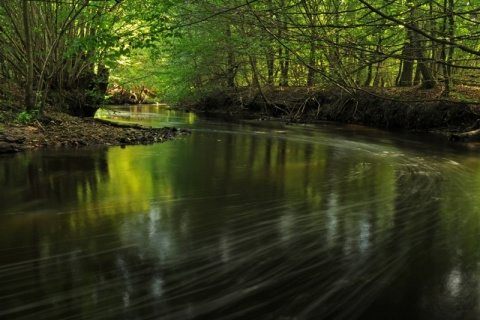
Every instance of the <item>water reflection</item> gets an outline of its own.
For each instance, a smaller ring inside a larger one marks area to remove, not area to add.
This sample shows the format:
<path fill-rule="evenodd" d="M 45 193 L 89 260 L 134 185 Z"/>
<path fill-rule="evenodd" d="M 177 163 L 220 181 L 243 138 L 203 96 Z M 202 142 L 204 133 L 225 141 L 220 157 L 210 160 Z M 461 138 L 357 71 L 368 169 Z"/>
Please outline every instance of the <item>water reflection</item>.
<path fill-rule="evenodd" d="M 41 152 L 0 159 L 0 179 L 5 190 L 0 195 L 0 318 L 15 319 L 387 319 L 474 319 L 479 317 L 479 233 L 478 160 L 442 149 L 428 148 L 428 144 L 416 141 L 418 148 L 400 147 L 394 136 L 349 131 L 344 128 L 282 128 L 210 123 L 207 130 L 198 129 L 185 139 L 158 145 L 61 152 Z"/>
<path fill-rule="evenodd" d="M 183 127 L 193 125 L 197 119 L 197 115 L 194 113 L 187 113 L 169 109 L 164 105 L 137 105 L 116 107 L 114 106 L 98 110 L 96 114 L 97 118 L 118 122 L 130 122 L 141 123 L 145 125 L 157 127 L 162 126 L 175 126 L 182 125 Z"/>

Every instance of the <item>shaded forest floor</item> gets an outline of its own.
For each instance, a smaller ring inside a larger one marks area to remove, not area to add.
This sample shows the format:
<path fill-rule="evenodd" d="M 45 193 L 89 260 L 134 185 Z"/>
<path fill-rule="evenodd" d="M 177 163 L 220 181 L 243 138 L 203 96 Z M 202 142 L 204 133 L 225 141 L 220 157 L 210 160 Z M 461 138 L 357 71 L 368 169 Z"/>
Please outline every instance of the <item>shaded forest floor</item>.
<path fill-rule="evenodd" d="M 209 112 L 214 111 L 247 114 L 255 114 L 263 120 L 281 120 L 287 122 L 312 123 L 326 121 L 361 124 L 369 126 L 391 130 L 402 130 L 439 133 L 445 135 L 449 140 L 471 142 L 480 140 L 480 91 L 480 87 L 458 86 L 452 90 L 448 98 L 443 97 L 444 86 L 438 86 L 434 89 L 424 90 L 417 87 L 399 88 L 361 88 L 354 90 L 343 90 L 337 87 L 319 89 L 315 88 L 295 87 L 266 88 L 262 90 L 238 89 L 211 95 L 199 103 L 185 107 L 192 110 Z"/>

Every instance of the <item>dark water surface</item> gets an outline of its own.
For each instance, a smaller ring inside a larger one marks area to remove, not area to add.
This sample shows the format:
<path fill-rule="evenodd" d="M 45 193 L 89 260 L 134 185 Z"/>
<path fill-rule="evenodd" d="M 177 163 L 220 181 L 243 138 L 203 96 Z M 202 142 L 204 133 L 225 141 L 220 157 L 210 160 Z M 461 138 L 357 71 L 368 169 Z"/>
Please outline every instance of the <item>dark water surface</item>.
<path fill-rule="evenodd" d="M 480 319 L 480 154 L 440 144 L 432 137 L 417 137 L 352 126 L 286 126 L 264 122 L 225 122 L 185 113 L 144 106 L 101 116 L 119 121 L 135 121 L 157 126 L 174 126 L 193 129 L 192 135 L 173 142 L 146 146 L 134 146 L 87 150 L 44 151 L 0 157 L 0 319 L 420 319 Z"/>

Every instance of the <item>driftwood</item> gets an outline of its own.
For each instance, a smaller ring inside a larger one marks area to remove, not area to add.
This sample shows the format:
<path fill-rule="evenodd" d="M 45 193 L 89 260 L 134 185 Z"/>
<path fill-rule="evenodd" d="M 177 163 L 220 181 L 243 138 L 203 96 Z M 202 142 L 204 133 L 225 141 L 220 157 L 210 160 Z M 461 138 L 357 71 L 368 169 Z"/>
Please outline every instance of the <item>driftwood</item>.
<path fill-rule="evenodd" d="M 449 137 L 450 142 L 451 141 L 468 142 L 479 142 L 480 140 L 480 129 L 476 129 L 478 130 L 474 130 L 462 133 L 455 134 L 451 134 Z"/>

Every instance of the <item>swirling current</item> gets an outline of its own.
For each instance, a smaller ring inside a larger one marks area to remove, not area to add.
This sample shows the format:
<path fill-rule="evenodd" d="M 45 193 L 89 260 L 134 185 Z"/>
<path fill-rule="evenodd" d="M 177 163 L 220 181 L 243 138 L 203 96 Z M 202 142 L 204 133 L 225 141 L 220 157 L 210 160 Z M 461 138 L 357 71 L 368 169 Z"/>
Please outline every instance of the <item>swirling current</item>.
<path fill-rule="evenodd" d="M 98 116 L 119 121 L 135 121 L 157 126 L 171 125 L 193 130 L 192 135 L 172 142 L 152 145 L 70 150 L 44 150 L 0 158 L 0 181 L 3 187 L 0 196 L 0 319 L 183 319 L 474 319 L 480 318 L 480 161 L 475 150 L 451 145 L 433 136 L 395 133 L 362 127 L 331 124 L 313 126 L 294 126 L 258 121 L 227 121 L 150 106 L 118 109 L 114 115 L 106 112 Z"/>

